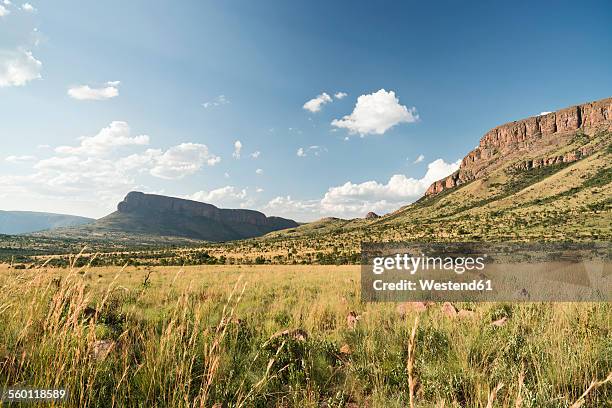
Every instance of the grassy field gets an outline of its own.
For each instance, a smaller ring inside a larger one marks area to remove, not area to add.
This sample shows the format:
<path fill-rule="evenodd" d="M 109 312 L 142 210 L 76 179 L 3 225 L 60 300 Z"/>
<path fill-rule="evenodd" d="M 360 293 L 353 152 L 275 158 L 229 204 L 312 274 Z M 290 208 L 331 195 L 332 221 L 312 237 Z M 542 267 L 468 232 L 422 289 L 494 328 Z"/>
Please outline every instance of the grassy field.
<path fill-rule="evenodd" d="M 65 387 L 71 392 L 68 406 L 125 407 L 303 407 L 405 407 L 413 402 L 416 407 L 543 407 L 612 406 L 612 385 L 603 382 L 612 370 L 612 304 L 454 304 L 461 314 L 452 318 L 454 309 L 436 304 L 419 313 L 413 305 L 365 304 L 360 301 L 359 267 L 290 265 L 163 267 L 47 268 L 16 270 L 0 265 L 0 386 Z"/>

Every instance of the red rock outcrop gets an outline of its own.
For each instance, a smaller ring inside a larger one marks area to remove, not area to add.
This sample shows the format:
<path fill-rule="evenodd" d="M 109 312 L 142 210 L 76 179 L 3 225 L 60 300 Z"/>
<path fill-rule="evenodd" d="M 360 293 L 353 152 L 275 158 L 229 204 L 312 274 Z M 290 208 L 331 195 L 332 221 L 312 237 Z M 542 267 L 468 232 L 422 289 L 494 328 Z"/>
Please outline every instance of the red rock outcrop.
<path fill-rule="evenodd" d="M 497 158 L 501 158 L 520 151 L 528 151 L 533 143 L 544 140 L 553 139 L 557 136 L 574 132 L 579 129 L 612 128 L 612 98 L 607 98 L 598 101 L 582 104 L 546 114 L 508 123 L 497 127 L 486 133 L 481 139 L 478 147 L 467 154 L 461 163 L 459 170 L 444 179 L 434 182 L 426 191 L 425 196 L 433 195 L 475 179 L 480 178 L 488 172 L 490 165 Z M 591 153 L 588 149 L 581 149 L 563 155 L 542 159 L 527 161 L 520 165 L 526 169 L 544 166 L 562 162 L 569 162 L 577 160 Z"/>

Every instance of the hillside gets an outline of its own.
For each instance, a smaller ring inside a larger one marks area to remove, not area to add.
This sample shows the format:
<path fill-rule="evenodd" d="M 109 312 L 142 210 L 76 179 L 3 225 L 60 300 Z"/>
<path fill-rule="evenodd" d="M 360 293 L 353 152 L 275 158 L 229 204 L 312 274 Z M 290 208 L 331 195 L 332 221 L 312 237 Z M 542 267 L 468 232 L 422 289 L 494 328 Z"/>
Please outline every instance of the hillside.
<path fill-rule="evenodd" d="M 95 221 L 94 219 L 69 215 L 39 212 L 19 211 L 0 211 L 0 234 L 21 234 L 57 228 L 81 225 L 91 223 Z"/>
<path fill-rule="evenodd" d="M 210 247 L 211 254 L 247 259 L 262 256 L 272 262 L 342 262 L 348 259 L 355 260 L 362 242 L 411 240 L 432 241 L 448 240 L 495 241 L 537 240 L 542 241 L 612 241 L 612 98 L 502 125 L 485 134 L 476 150 L 468 154 L 458 172 L 434 184 L 420 200 L 379 218 L 346 220 L 331 218 L 298 227 L 269 234 L 254 240 L 236 242 L 222 247 Z M 522 133 L 529 123 L 550 123 L 552 117 L 559 125 L 549 126 L 550 131 Z"/>
<path fill-rule="evenodd" d="M 131 192 L 116 212 L 90 225 L 72 229 L 67 233 L 56 230 L 53 236 L 60 239 L 69 237 L 87 242 L 98 239 L 133 245 L 147 239 L 153 244 L 171 243 L 165 235 L 229 242 L 207 244 L 166 254 L 142 255 L 154 263 L 163 261 L 176 264 L 195 259 L 198 252 L 210 255 L 207 262 L 225 258 L 228 262 L 287 263 L 358 263 L 361 242 L 414 240 L 421 241 L 612 241 L 612 99 L 608 98 L 541 116 L 517 121 L 499 126 L 483 135 L 477 148 L 466 156 L 459 171 L 433 185 L 421 199 L 382 217 L 350 220 L 328 218 L 302 225 L 249 210 L 222 210 L 207 204 Z"/>
<path fill-rule="evenodd" d="M 295 221 L 278 217 L 269 217 L 258 211 L 242 209 L 220 209 L 210 204 L 189 200 L 131 191 L 118 205 L 116 211 L 91 224 L 76 228 L 70 228 L 50 232 L 53 236 L 69 238 L 81 237 L 85 240 L 100 239 L 140 242 L 160 242 L 177 237 L 215 242 L 251 238 L 281 229 L 299 226 Z"/>

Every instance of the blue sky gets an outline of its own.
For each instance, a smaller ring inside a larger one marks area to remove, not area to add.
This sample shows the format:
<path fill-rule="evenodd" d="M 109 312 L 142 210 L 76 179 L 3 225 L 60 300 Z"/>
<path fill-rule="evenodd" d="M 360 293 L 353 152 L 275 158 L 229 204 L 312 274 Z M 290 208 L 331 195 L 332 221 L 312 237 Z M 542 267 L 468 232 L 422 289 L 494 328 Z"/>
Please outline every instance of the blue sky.
<path fill-rule="evenodd" d="M 250 208 L 307 221 L 325 216 L 356 217 L 373 210 L 383 214 L 418 198 L 428 183 L 449 173 L 487 130 L 501 123 L 612 95 L 612 6 L 607 2 L 455 2 L 275 1 L 93 2 L 0 1 L 0 209 L 49 211 L 99 217 L 111 212 L 119 199 L 132 189 L 197 199 L 225 207 Z M 235 141 L 241 141 L 240 157 L 235 156 Z"/>

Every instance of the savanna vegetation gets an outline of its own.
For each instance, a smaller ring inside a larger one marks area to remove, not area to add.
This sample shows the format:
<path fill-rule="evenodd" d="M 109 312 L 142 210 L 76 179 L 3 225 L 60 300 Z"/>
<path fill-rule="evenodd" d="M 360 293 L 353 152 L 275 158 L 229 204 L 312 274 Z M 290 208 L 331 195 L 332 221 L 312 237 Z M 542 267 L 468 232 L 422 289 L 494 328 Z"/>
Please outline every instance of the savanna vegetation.
<path fill-rule="evenodd" d="M 5 264 L 0 270 L 0 387 L 23 385 L 34 387 L 67 387 L 70 400 L 55 405 L 103 407 L 403 407 L 605 407 L 612 402 L 612 306 L 608 304 L 547 303 L 426 305 L 361 303 L 358 266 L 267 265 L 172 267 L 78 267 L 74 257 L 68 268 L 9 269 Z"/>

